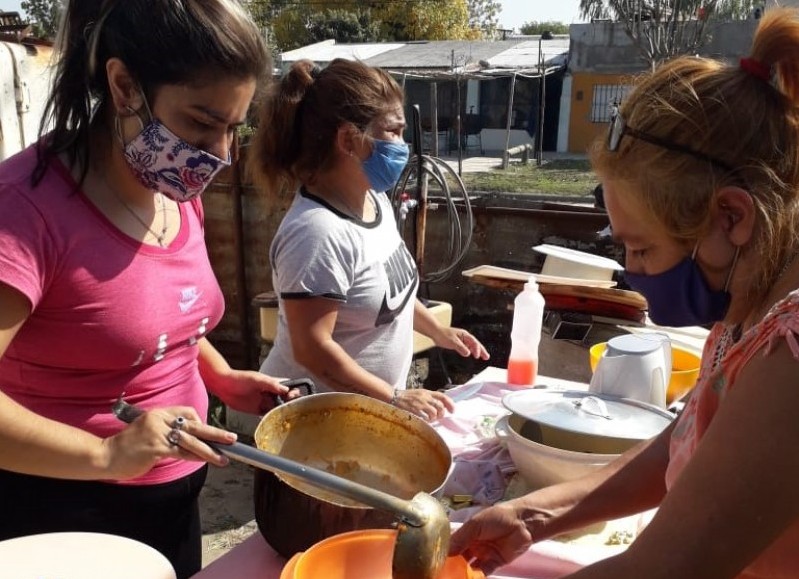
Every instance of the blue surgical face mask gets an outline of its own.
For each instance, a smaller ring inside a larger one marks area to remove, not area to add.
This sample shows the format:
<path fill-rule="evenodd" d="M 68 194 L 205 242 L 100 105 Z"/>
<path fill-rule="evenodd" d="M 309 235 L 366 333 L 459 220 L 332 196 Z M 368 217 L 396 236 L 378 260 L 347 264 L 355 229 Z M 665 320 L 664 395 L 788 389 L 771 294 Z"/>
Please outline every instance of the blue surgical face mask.
<path fill-rule="evenodd" d="M 372 154 L 361 164 L 373 190 L 379 192 L 389 191 L 394 187 L 407 163 L 409 156 L 409 149 L 407 144 L 401 141 L 390 141 L 374 139 L 372 142 L 373 146 Z"/>
<path fill-rule="evenodd" d="M 664 326 L 681 326 L 704 325 L 723 320 L 729 308 L 731 297 L 727 289 L 739 255 L 739 247 L 736 252 L 723 290 L 713 290 L 707 284 L 695 259 L 696 249 L 692 256 L 687 257 L 672 268 L 662 273 L 653 275 L 637 274 L 625 270 L 625 279 L 632 288 L 644 295 L 648 303 L 649 315 L 653 323 Z"/>

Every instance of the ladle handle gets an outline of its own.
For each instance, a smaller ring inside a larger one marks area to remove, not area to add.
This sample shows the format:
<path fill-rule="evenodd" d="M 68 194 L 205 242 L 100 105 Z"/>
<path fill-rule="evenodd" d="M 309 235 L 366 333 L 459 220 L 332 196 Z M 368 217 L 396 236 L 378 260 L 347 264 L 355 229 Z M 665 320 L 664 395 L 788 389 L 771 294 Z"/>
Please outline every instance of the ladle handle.
<path fill-rule="evenodd" d="M 220 454 L 252 466 L 275 473 L 293 476 L 305 482 L 339 496 L 350 499 L 367 506 L 393 513 L 402 517 L 403 521 L 414 527 L 420 527 L 427 523 L 428 516 L 417 508 L 412 502 L 366 486 L 322 470 L 237 442 L 230 444 L 217 443 L 196 437 Z M 130 423 L 143 413 L 143 410 L 120 399 L 113 404 L 112 411 L 121 421 Z"/>
<path fill-rule="evenodd" d="M 411 502 L 322 470 L 237 442 L 227 445 L 200 439 L 219 453 L 243 463 L 275 473 L 293 476 L 319 488 L 377 509 L 391 512 L 401 516 L 405 522 L 414 526 L 421 526 L 426 522 L 427 516 L 418 511 Z"/>

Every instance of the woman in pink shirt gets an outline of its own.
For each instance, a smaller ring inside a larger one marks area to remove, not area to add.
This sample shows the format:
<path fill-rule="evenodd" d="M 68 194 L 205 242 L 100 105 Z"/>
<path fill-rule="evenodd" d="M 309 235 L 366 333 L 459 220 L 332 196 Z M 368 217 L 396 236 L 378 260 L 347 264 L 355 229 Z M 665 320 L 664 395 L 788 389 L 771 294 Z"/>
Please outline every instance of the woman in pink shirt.
<path fill-rule="evenodd" d="M 204 242 L 201 191 L 229 161 L 234 132 L 245 119 L 252 97 L 271 67 L 259 30 L 233 0 L 72 0 L 64 17 L 61 53 L 48 109 L 51 131 L 26 150 L 0 164 L 0 467 L 0 486 L 5 500 L 0 521 L 0 539 L 51 531 L 97 531 L 127 536 L 154 546 L 169 558 L 180 577 L 192 576 L 202 565 L 197 497 L 204 480 L 206 461 L 219 466 L 227 462 L 193 435 L 220 442 L 234 441 L 234 435 L 207 425 L 208 389 L 231 407 L 250 412 L 260 411 L 266 393 L 285 393 L 286 387 L 259 373 L 232 370 L 205 337 L 223 315 L 223 297 L 212 272 Z M 127 427 L 110 412 L 114 401 L 122 397 L 147 411 Z"/>
<path fill-rule="evenodd" d="M 694 57 L 676 58 L 644 77 L 615 113 L 607 138 L 597 142 L 590 156 L 603 185 L 606 205 L 615 238 L 626 246 L 626 280 L 646 296 L 652 321 L 665 326 L 713 325 L 704 350 L 700 378 L 681 416 L 660 435 L 632 450 L 590 477 L 543 489 L 479 513 L 453 536 L 452 552 L 465 552 L 489 572 L 518 555 L 532 543 L 574 529 L 659 506 L 656 516 L 625 552 L 569 575 L 576 578 L 799 578 L 799 376 L 799 236 L 799 12 L 773 8 L 759 23 L 750 56 L 732 64 Z"/>

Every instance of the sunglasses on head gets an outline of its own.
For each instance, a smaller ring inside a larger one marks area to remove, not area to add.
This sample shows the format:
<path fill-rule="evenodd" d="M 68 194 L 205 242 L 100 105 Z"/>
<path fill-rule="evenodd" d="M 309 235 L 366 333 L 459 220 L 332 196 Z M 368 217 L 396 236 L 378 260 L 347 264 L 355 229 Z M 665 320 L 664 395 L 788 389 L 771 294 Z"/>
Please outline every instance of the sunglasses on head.
<path fill-rule="evenodd" d="M 668 150 L 689 155 L 712 164 L 728 172 L 734 172 L 734 169 L 728 164 L 713 157 L 690 148 L 635 129 L 627 125 L 623 116 L 616 110 L 611 117 L 607 139 L 607 149 L 611 152 L 617 152 L 622 139 L 625 135 L 651 144 Z"/>

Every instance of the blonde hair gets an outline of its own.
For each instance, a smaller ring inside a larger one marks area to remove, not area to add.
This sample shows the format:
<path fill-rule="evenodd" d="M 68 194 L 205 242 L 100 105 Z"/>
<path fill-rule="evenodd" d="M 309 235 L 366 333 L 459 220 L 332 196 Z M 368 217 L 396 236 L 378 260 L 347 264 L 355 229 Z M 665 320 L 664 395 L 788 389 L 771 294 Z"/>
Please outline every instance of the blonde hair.
<path fill-rule="evenodd" d="M 404 100 L 403 91 L 394 79 L 383 70 L 355 61 L 335 59 L 323 70 L 307 59 L 295 63 L 281 81 L 270 88 L 258 114 L 258 128 L 250 148 L 249 165 L 257 182 L 273 193 L 292 192 L 299 183 L 306 183 L 316 172 L 326 170 L 333 161 L 337 131 L 342 124 L 349 122 L 363 132 L 375 120 L 388 113 Z"/>
<path fill-rule="evenodd" d="M 719 188 L 730 185 L 743 187 L 751 194 L 758 217 L 754 242 L 744 250 L 762 255 L 759 271 L 754 271 L 750 297 L 762 299 L 799 239 L 799 11 L 792 9 L 772 9 L 761 19 L 754 38 L 750 58 L 755 67 L 770 72 L 771 78 L 764 78 L 735 63 L 728 64 L 705 58 L 681 57 L 666 63 L 653 72 L 640 78 L 634 89 L 620 107 L 620 114 L 634 130 L 698 152 L 697 156 L 656 145 L 628 135 L 623 137 L 616 152 L 608 151 L 605 138 L 597 139 L 589 153 L 595 170 L 602 178 L 625 181 L 651 216 L 677 240 L 693 245 L 707 232 L 712 218 L 712 199 Z M 720 161 L 715 163 L 702 159 L 702 155 Z"/>

